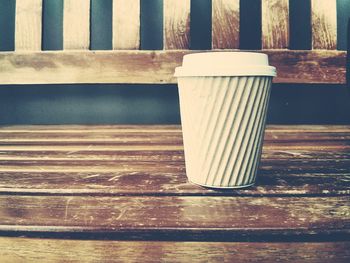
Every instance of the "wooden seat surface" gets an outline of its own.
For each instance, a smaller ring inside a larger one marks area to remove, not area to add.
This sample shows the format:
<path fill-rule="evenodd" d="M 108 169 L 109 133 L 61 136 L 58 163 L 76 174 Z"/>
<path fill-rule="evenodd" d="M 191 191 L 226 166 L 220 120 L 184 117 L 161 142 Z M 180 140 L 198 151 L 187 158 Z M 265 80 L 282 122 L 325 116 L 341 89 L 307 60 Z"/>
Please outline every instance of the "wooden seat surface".
<path fill-rule="evenodd" d="M 203 188 L 187 182 L 184 163 L 181 127 L 173 125 L 129 126 L 118 125 L 98 126 L 61 126 L 4 126 L 0 128 L 0 262 L 21 261 L 24 257 L 28 262 L 38 260 L 57 261 L 63 254 L 68 260 L 77 261 L 83 259 L 93 261 L 123 260 L 152 262 L 160 260 L 167 261 L 231 261 L 235 259 L 245 262 L 253 256 L 256 261 L 271 262 L 277 259 L 294 262 L 347 262 L 350 256 L 350 126 L 268 126 L 265 137 L 262 159 L 256 185 L 249 189 L 220 191 Z"/>

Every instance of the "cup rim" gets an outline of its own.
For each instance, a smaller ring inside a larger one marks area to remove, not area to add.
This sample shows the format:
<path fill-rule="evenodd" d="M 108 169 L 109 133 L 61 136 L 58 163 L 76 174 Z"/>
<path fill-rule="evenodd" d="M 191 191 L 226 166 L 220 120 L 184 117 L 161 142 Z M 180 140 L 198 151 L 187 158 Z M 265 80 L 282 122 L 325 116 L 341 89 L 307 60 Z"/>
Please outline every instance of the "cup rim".
<path fill-rule="evenodd" d="M 188 54 L 183 57 L 183 64 L 175 69 L 174 77 L 185 77 L 208 76 L 267 76 L 276 77 L 276 68 L 270 65 L 269 64 L 268 57 L 266 53 L 252 52 L 230 51 L 215 51 L 213 52 L 201 52 Z"/>

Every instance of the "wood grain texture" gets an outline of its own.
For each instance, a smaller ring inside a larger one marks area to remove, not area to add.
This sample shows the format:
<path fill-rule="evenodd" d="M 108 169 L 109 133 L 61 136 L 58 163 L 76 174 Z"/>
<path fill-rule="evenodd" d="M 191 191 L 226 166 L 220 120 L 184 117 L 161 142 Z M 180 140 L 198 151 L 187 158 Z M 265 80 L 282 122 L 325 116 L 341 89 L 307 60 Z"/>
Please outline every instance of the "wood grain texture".
<path fill-rule="evenodd" d="M 63 29 L 63 43 L 64 49 L 69 50 L 82 50 L 89 49 L 90 43 L 90 0 L 64 0 Z"/>
<path fill-rule="evenodd" d="M 20 196 L 0 195 L 0 231 L 58 232 L 62 233 L 77 232 L 86 233 L 90 232 L 109 233 L 122 237 L 126 236 L 143 239 L 161 239 L 162 234 L 167 233 L 168 237 L 175 238 L 174 234 L 178 236 L 189 237 L 193 235 L 194 240 L 202 240 L 221 231 L 228 239 L 232 241 L 239 236 L 249 236 L 253 239 L 258 239 L 264 236 L 270 237 L 283 235 L 283 239 L 292 238 L 299 235 L 312 236 L 316 235 L 323 236 L 339 234 L 349 238 L 350 230 L 349 216 L 350 212 L 350 201 L 348 196 L 338 197 L 309 197 L 305 199 L 298 197 L 226 197 L 203 196 L 199 197 L 181 196 L 130 196 L 107 197 L 83 196 Z"/>
<path fill-rule="evenodd" d="M 15 33 L 15 51 L 36 51 L 41 50 L 42 26 L 42 0 L 17 0 L 16 3 Z"/>
<path fill-rule="evenodd" d="M 350 174 L 342 172 L 334 173 L 329 172 L 325 173 L 314 171 L 296 171 L 285 174 L 281 171 L 275 170 L 262 172 L 257 176 L 256 186 L 247 189 L 232 191 L 218 191 L 202 188 L 188 183 L 185 172 L 172 169 L 165 170 L 153 171 L 146 167 L 144 171 L 129 170 L 116 169 L 108 171 L 81 171 L 78 169 L 71 171 L 67 169 L 52 171 L 52 167 L 44 166 L 37 166 L 37 170 L 21 169 L 15 170 L 8 172 L 1 171 L 2 179 L 0 190 L 1 194 L 32 194 L 36 195 L 40 194 L 51 195 L 63 194 L 75 196 L 82 195 L 117 196 L 142 194 L 147 195 L 200 196 L 204 195 L 211 196 L 300 196 L 306 197 L 309 196 L 341 196 L 350 194 L 349 187 L 349 180 Z"/>
<path fill-rule="evenodd" d="M 311 0 L 312 17 L 312 49 L 337 49 L 337 20 L 336 1 L 332 0 Z"/>
<path fill-rule="evenodd" d="M 350 224 L 350 126 L 321 126 L 311 125 L 289 126 L 273 125 L 267 127 L 261 164 L 255 187 L 240 190 L 220 191 L 203 188 L 188 183 L 185 174 L 181 127 L 174 125 L 110 125 L 92 126 L 76 125 L 28 126 L 0 126 L 0 236 L 8 236 L 0 238 L 0 262 L 12 262 L 22 256 L 29 262 L 45 258 L 46 263 L 63 257 L 67 260 L 79 261 L 83 258 L 93 261 L 105 261 L 106 257 L 147 262 L 162 259 L 166 261 L 219 261 L 235 259 L 249 260 L 251 254 L 259 262 L 271 262 L 271 258 L 294 262 L 347 262 L 349 258 Z"/>
<path fill-rule="evenodd" d="M 239 25 L 240 21 L 239 0 L 213 0 L 212 5 L 212 49 L 235 49 L 239 48 Z"/>
<path fill-rule="evenodd" d="M 280 49 L 289 47 L 289 0 L 267 0 L 262 2 L 262 48 L 269 49 Z"/>
<path fill-rule="evenodd" d="M 20 262 L 25 258 L 27 262 L 36 262 L 40 261 L 51 262 L 59 262 L 63 258 L 69 262 L 79 262 L 83 261 L 92 262 L 206 262 L 293 262 L 324 263 L 328 262 L 347 263 L 350 256 L 350 242 L 298 243 L 274 243 L 212 242 L 179 242 L 115 241 L 67 240 L 16 238 L 10 238 L 2 237 L 0 240 L 0 262 Z"/>
<path fill-rule="evenodd" d="M 181 133 L 180 126 L 175 124 L 164 124 L 146 125 L 148 124 L 126 125 L 121 124 L 115 125 L 78 125 L 71 124 L 67 125 L 0 125 L 0 132 L 7 132 L 11 131 L 16 132 L 32 133 L 39 132 L 48 132 L 79 133 L 81 129 L 85 132 L 97 133 L 102 132 L 134 132 L 139 133 L 170 132 Z M 324 133 L 329 133 L 348 132 L 349 125 L 268 125 L 270 132 L 299 132 L 300 134 L 313 132 Z"/>
<path fill-rule="evenodd" d="M 187 182 L 184 162 L 181 127 L 174 125 L 109 125 L 93 126 L 71 125 L 52 126 L 5 126 L 0 128 L 0 193 L 23 194 L 59 194 L 80 195 L 94 194 L 107 196 L 144 194 L 148 195 L 199 196 L 203 195 L 212 196 L 294 196 L 340 196 L 350 194 L 350 145 L 350 126 L 268 126 L 266 130 L 261 164 L 258 174 L 256 186 L 252 188 L 232 191 L 216 191 L 196 186 Z"/>
<path fill-rule="evenodd" d="M 345 53 L 336 51 L 315 51 L 311 52 L 305 51 L 296 52 L 282 51 L 268 51 L 269 57 L 270 63 L 271 64 L 276 66 L 278 72 L 278 76 L 274 80 L 275 83 L 318 83 L 341 84 L 345 83 L 346 68 L 345 67 L 346 62 Z"/>
<path fill-rule="evenodd" d="M 173 75 L 176 67 L 182 64 L 182 59 L 184 55 L 192 53 L 197 51 L 166 51 L 66 51 L 23 53 L 0 52 L 0 84 L 21 84 L 86 83 L 150 83 L 157 84 L 176 83 L 176 79 Z M 315 83 L 344 84 L 346 79 L 346 51 L 296 51 L 274 50 L 262 50 L 269 55 L 270 63 L 278 69 L 278 76 L 274 79 L 274 83 Z"/>
<path fill-rule="evenodd" d="M 180 1 L 176 0 L 164 0 L 164 49 L 189 49 L 190 39 L 190 0 L 184 0 Z"/>
<path fill-rule="evenodd" d="M 113 49 L 117 50 L 120 49 L 139 49 L 140 45 L 140 0 L 113 0 Z"/>

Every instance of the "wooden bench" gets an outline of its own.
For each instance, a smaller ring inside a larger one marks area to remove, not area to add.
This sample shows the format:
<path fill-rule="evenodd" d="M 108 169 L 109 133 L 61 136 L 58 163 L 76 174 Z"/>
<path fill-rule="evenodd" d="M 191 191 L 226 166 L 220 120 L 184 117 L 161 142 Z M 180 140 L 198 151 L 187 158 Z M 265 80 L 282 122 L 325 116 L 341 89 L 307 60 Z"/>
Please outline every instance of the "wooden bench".
<path fill-rule="evenodd" d="M 164 50 L 156 51 L 138 50 L 140 46 L 140 5 L 138 0 L 128 1 L 113 1 L 113 51 L 89 51 L 89 0 L 65 0 L 63 14 L 63 51 L 41 51 L 42 23 L 42 0 L 19 0 L 17 4 L 15 30 L 15 52 L 0 52 L 0 84 L 27 84 L 86 83 L 158 83 L 163 84 L 176 83 L 173 73 L 175 67 L 180 65 L 184 54 L 197 51 L 189 51 L 190 43 L 190 0 L 164 0 Z M 264 52 L 270 55 L 270 63 L 278 68 L 278 76 L 274 79 L 274 83 L 323 83 L 344 84 L 346 79 L 346 52 L 336 50 L 337 43 L 336 14 L 336 2 L 329 0 L 312 0 L 312 43 L 312 51 L 288 50 L 289 40 L 288 0 L 262 1 L 262 47 Z M 239 0 L 212 0 L 212 49 L 239 49 Z"/>
<path fill-rule="evenodd" d="M 80 125 L 26 126 L 0 126 L 0 262 L 100 261 L 153 262 L 159 261 L 182 262 L 252 261 L 265 262 L 349 262 L 350 255 L 350 126 L 267 126 L 262 158 L 256 186 L 247 189 L 231 191 L 217 191 L 199 187 L 186 182 L 181 127 L 176 125 L 114 125 L 84 126 Z M 164 0 L 164 51 L 140 50 L 140 1 L 113 0 L 113 51 L 89 51 L 89 0 L 64 0 L 64 51 L 41 51 L 42 0 L 17 0 L 16 13 L 15 52 L 0 52 L 0 84 L 120 83 L 176 83 L 173 73 L 176 66 L 180 65 L 183 55 L 198 51 L 190 49 L 190 1 Z M 336 50 L 336 1 L 312 0 L 312 50 L 289 50 L 288 0 L 262 0 L 262 51 L 270 55 L 271 64 L 277 67 L 278 75 L 274 83 L 317 83 L 344 84 L 346 80 L 346 52 Z M 212 0 L 212 49 L 239 49 L 239 0 Z"/>

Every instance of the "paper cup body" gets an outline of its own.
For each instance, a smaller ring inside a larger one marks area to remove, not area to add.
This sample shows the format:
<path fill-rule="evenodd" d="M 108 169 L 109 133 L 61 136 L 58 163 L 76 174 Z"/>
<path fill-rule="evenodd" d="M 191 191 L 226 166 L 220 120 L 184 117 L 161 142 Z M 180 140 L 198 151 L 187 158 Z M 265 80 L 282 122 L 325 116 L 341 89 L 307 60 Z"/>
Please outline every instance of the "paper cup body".
<path fill-rule="evenodd" d="M 204 53 L 205 59 L 210 59 L 210 54 L 214 54 L 218 61 L 212 60 L 213 70 L 206 69 L 201 71 L 190 66 L 192 60 L 185 57 L 183 67 L 176 72 L 178 80 L 181 120 L 183 134 L 186 170 L 187 176 L 190 182 L 208 187 L 221 188 L 235 188 L 246 187 L 254 184 L 260 160 L 266 120 L 266 115 L 270 92 L 272 78 L 275 74 L 274 68 L 268 65 L 267 56 L 263 54 L 256 55 L 263 61 L 252 60 L 245 65 L 239 67 L 237 60 L 231 62 L 233 66 L 227 68 L 227 63 L 218 63 L 222 60 L 226 61 L 241 56 L 242 52 L 219 52 L 221 57 L 219 60 L 217 53 Z M 248 57 L 254 57 L 256 53 L 248 53 Z M 222 64 L 226 65 L 219 75 Z M 186 63 L 186 59 L 191 61 Z"/>

